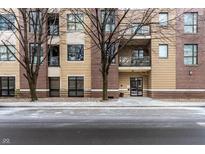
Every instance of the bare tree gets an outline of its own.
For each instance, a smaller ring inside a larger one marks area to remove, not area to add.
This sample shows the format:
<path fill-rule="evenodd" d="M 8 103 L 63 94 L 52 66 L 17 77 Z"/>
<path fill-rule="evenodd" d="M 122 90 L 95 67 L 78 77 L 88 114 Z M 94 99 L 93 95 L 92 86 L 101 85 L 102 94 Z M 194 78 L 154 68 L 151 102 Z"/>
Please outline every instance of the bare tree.
<path fill-rule="evenodd" d="M 30 93 L 31 101 L 35 101 L 38 100 L 36 89 L 39 72 L 41 66 L 45 61 L 48 55 L 49 49 L 48 47 L 44 52 L 41 46 L 48 46 L 52 41 L 53 36 L 54 36 L 58 29 L 55 24 L 57 19 L 57 14 L 53 17 L 52 24 L 51 22 L 48 29 L 48 18 L 51 14 L 55 14 L 57 10 L 56 9 L 36 8 L 21 8 L 17 9 L 2 9 L 0 16 L 2 20 L 4 20 L 6 26 L 11 30 L 12 34 L 19 43 L 19 48 L 14 46 L 11 50 L 10 46 L 13 45 L 10 40 L 1 40 L 2 43 L 13 56 L 25 70 L 24 76 L 28 82 Z M 32 45 L 28 45 L 32 42 Z"/>
<path fill-rule="evenodd" d="M 83 27 L 83 33 L 89 36 L 92 42 L 92 47 L 95 47 L 100 52 L 101 60 L 100 72 L 101 72 L 103 83 L 102 87 L 103 89 L 103 94 L 102 99 L 107 101 L 108 97 L 108 78 L 109 70 L 111 65 L 115 59 L 119 52 L 121 52 L 126 45 L 137 35 L 141 32 L 142 27 L 150 25 L 153 17 L 156 16 L 155 9 L 140 9 L 136 10 L 124 9 L 118 9 L 110 8 L 100 9 L 96 8 L 94 9 L 70 9 L 72 14 L 76 19 Z M 84 14 L 84 19 L 87 17 L 88 21 L 83 19 L 79 14 Z"/>

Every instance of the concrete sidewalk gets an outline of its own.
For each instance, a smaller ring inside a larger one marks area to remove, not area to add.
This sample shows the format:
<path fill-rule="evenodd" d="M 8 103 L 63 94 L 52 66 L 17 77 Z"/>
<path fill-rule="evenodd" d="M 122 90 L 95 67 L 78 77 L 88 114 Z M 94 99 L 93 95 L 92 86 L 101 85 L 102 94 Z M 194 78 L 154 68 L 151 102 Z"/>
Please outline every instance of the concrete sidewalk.
<path fill-rule="evenodd" d="M 79 100 L 74 100 L 76 99 L 70 100 L 70 99 L 62 101 L 61 99 L 55 101 L 49 101 L 49 99 L 45 100 L 41 99 L 39 101 L 35 102 L 24 101 L 20 101 L 17 99 L 15 99 L 19 101 L 12 100 L 14 101 L 8 101 L 8 102 L 2 99 L 0 101 L 0 107 L 178 107 L 176 106 L 183 107 L 205 107 L 205 100 L 178 100 L 162 100 L 154 99 L 146 97 L 127 97 L 129 98 L 124 98 L 114 99 L 107 101 L 102 102 L 100 99 L 86 99 L 85 97 L 85 102 L 83 99 Z"/>

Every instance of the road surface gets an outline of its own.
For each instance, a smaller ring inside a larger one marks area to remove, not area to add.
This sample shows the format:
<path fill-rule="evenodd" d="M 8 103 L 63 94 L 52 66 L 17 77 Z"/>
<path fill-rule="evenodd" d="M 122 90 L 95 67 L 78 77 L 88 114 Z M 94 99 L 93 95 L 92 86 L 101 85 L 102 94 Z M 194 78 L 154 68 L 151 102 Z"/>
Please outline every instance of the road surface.
<path fill-rule="evenodd" d="M 79 144 L 93 145 L 100 144 L 106 145 L 111 144 L 155 144 L 153 145 L 160 144 L 205 144 L 205 107 L 14 107 L 2 107 L 0 110 L 0 144 Z"/>

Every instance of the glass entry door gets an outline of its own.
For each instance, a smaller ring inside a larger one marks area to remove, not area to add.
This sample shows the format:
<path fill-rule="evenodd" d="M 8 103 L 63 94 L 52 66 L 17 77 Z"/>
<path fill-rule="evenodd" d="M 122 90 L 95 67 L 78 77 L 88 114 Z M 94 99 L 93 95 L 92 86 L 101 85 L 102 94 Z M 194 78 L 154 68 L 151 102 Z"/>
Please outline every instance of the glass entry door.
<path fill-rule="evenodd" d="M 131 77 L 130 80 L 130 96 L 143 96 L 143 78 L 141 77 Z"/>

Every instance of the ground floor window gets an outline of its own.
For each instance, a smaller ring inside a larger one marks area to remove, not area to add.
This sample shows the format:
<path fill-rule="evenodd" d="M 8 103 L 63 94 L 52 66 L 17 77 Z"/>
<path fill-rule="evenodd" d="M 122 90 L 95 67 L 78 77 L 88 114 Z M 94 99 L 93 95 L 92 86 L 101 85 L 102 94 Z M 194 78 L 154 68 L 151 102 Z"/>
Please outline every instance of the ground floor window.
<path fill-rule="evenodd" d="M 49 77 L 49 96 L 52 97 L 59 97 L 60 95 L 60 78 L 58 77 Z"/>
<path fill-rule="evenodd" d="M 68 96 L 73 97 L 83 97 L 84 95 L 84 77 L 80 76 L 72 76 L 68 77 Z"/>
<path fill-rule="evenodd" d="M 15 94 L 15 77 L 0 77 L 0 96 L 14 96 Z"/>

